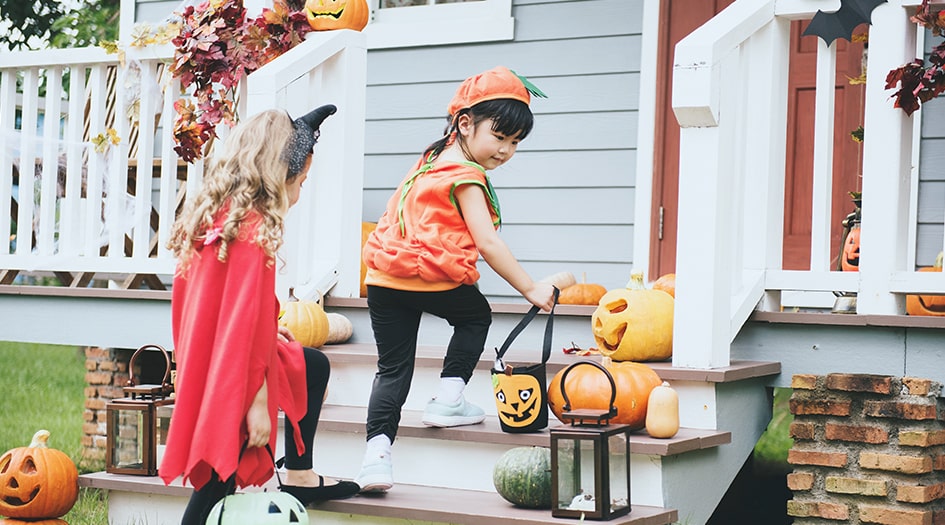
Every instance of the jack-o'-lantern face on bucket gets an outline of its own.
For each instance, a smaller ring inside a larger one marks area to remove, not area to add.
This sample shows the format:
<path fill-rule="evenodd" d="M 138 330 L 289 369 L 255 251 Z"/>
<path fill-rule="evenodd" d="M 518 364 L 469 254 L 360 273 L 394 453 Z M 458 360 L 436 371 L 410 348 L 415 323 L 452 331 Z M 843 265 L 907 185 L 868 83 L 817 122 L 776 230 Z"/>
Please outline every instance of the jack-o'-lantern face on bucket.
<path fill-rule="evenodd" d="M 542 387 L 534 376 L 523 374 L 508 375 L 504 374 L 494 374 L 494 390 L 497 403 L 498 417 L 505 425 L 518 428 L 527 426 L 535 422 L 541 412 L 542 394 Z"/>

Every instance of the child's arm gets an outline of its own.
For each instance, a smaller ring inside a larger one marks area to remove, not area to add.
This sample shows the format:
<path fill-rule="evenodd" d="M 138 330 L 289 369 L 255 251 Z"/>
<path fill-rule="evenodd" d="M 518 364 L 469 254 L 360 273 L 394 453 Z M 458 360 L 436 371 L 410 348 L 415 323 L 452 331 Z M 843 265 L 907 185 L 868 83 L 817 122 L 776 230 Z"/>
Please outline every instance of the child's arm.
<path fill-rule="evenodd" d="M 483 191 L 477 185 L 465 184 L 455 189 L 455 195 L 463 214 L 463 218 L 480 253 L 489 266 L 530 302 L 549 312 L 553 304 L 553 285 L 546 283 L 533 281 L 496 232 Z"/>

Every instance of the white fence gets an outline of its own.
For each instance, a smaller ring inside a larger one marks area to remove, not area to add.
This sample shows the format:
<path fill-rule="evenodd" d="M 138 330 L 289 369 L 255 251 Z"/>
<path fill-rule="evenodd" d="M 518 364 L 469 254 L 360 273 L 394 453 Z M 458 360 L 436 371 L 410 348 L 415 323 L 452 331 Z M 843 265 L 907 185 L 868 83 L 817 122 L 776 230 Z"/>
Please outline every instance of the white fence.
<path fill-rule="evenodd" d="M 869 38 L 864 129 L 862 188 L 863 215 L 859 272 L 829 271 L 831 197 L 834 77 L 837 41 L 829 47 L 818 38 L 812 234 L 810 271 L 785 271 L 781 266 L 784 216 L 785 168 L 790 22 L 812 18 L 818 9 L 836 11 L 840 1 L 802 0 L 738 0 L 676 46 L 672 103 L 681 128 L 677 273 L 678 279 L 673 361 L 675 366 L 714 367 L 729 365 L 729 345 L 754 309 L 780 310 L 783 292 L 856 292 L 858 314 L 903 314 L 905 294 L 919 292 L 945 293 L 945 274 L 914 272 L 916 204 L 914 158 L 914 121 L 894 106 L 884 85 L 887 72 L 914 59 L 919 28 L 909 20 L 920 0 L 890 0 L 873 10 Z"/>
<path fill-rule="evenodd" d="M 5 53 L 0 69 L 0 231 L 10 233 L 10 242 L 0 249 L 0 267 L 7 283 L 23 272 L 51 272 L 71 286 L 85 286 L 93 275 L 124 278 L 126 285 L 135 286 L 134 276 L 150 276 L 153 287 L 173 275 L 174 259 L 165 246 L 174 216 L 186 195 L 193 195 L 202 178 L 202 162 L 184 165 L 173 150 L 174 102 L 179 98 L 180 85 L 164 68 L 174 51 L 167 45 L 128 50 L 124 63 L 97 48 Z M 325 102 L 337 105 L 340 111 L 326 122 L 303 197 L 290 214 L 278 291 L 283 297 L 292 286 L 299 296 L 321 295 L 332 285 L 337 296 L 358 295 L 361 190 L 363 177 L 363 146 L 366 51 L 361 33 L 345 30 L 309 34 L 304 42 L 252 74 L 240 89 L 239 113 L 244 116 L 273 107 L 284 108 L 296 117 Z M 118 143 L 109 141 L 108 129 L 114 130 Z"/>

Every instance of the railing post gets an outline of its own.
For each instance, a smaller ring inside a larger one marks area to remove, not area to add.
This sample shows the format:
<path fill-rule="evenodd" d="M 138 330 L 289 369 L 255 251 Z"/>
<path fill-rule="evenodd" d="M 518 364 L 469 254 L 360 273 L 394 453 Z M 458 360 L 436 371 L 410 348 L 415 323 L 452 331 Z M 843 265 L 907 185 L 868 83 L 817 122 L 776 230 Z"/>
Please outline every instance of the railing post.
<path fill-rule="evenodd" d="M 885 87 L 885 79 L 888 72 L 914 59 L 916 25 L 909 20 L 909 12 L 897 2 L 882 3 L 872 12 L 865 107 L 861 238 L 860 285 L 857 300 L 857 314 L 901 314 L 904 309 L 904 296 L 890 293 L 891 278 L 894 272 L 906 270 L 908 240 L 908 227 L 913 131 L 911 119 L 899 108 L 895 108 Z"/>

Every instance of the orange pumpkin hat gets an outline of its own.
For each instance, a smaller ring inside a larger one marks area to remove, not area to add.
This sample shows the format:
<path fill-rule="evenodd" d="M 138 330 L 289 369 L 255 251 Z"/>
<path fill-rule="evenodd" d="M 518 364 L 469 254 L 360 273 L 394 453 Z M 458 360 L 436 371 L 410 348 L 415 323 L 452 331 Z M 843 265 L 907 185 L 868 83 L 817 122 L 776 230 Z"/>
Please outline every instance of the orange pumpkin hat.
<path fill-rule="evenodd" d="M 531 95 L 542 98 L 546 98 L 545 94 L 525 78 L 503 66 L 499 66 L 468 78 L 461 84 L 448 107 L 448 114 L 453 118 L 462 110 L 473 106 L 484 101 L 500 99 L 515 99 L 530 105 Z"/>

